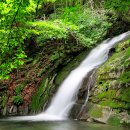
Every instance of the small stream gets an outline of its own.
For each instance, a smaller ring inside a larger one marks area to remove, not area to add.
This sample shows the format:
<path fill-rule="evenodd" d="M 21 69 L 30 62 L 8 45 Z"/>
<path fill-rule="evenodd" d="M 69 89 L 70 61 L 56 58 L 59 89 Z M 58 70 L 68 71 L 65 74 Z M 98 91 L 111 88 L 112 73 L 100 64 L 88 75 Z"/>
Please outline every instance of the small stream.
<path fill-rule="evenodd" d="M 118 127 L 116 126 L 112 126 L 101 124 L 96 124 L 92 123 L 94 124 L 84 122 L 74 121 L 61 121 L 57 122 L 0 122 L 0 130 L 129 130 L 129 128 Z"/>

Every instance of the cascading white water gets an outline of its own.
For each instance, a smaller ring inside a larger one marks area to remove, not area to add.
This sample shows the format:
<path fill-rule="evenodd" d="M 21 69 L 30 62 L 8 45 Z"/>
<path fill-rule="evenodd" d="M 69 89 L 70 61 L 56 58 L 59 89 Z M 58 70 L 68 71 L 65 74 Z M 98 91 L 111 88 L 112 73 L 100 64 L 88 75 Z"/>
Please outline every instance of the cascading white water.
<path fill-rule="evenodd" d="M 56 94 L 52 100 L 52 101 L 46 111 L 38 115 L 34 116 L 27 116 L 11 118 L 11 120 L 29 120 L 33 121 L 52 120 L 66 120 L 72 107 L 76 100 L 76 97 L 83 80 L 87 75 L 87 74 L 95 68 L 104 63 L 108 58 L 109 51 L 112 47 L 118 43 L 130 38 L 130 31 L 127 32 L 122 34 L 114 38 L 105 40 L 104 42 L 92 50 L 90 53 L 80 65 L 69 74 L 69 75 L 63 82 L 59 88 L 58 92 Z"/>

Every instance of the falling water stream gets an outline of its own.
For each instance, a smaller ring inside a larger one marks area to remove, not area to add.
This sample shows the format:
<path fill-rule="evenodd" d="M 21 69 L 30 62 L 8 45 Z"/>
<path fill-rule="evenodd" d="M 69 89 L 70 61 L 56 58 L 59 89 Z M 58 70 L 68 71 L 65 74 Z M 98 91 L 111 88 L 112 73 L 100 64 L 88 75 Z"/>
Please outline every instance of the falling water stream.
<path fill-rule="evenodd" d="M 72 71 L 71 72 L 68 76 L 63 82 L 60 86 L 59 89 L 56 94 L 53 98 L 48 108 L 43 112 L 37 115 L 33 116 L 29 116 L 15 117 L 9 118 L 9 120 L 26 120 L 35 121 L 39 121 L 46 120 L 44 121 L 59 120 L 66 120 L 68 117 L 71 109 L 75 103 L 76 101 L 76 97 L 81 86 L 83 79 L 87 76 L 89 72 L 98 67 L 102 64 L 108 59 L 109 51 L 112 47 L 113 47 L 118 43 L 126 40 L 130 38 L 130 31 L 127 32 L 122 34 L 111 39 L 108 39 L 104 41 L 90 52 L 90 53 L 78 67 Z"/>

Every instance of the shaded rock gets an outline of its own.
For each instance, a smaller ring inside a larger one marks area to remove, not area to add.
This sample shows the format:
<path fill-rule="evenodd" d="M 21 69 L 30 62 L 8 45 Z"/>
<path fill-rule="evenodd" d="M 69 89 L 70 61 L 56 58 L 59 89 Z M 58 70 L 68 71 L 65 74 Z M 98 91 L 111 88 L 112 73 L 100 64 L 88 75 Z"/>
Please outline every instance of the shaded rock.
<path fill-rule="evenodd" d="M 0 91 L 6 90 L 7 88 L 7 86 L 5 85 L 0 85 Z"/>
<path fill-rule="evenodd" d="M 17 106 L 13 105 L 9 107 L 9 105 L 7 109 L 7 114 L 10 115 L 16 115 L 18 111 L 18 110 Z"/>
<path fill-rule="evenodd" d="M 81 108 L 83 104 L 80 104 L 76 103 L 73 107 L 70 114 L 70 118 L 77 119 Z"/>
<path fill-rule="evenodd" d="M 19 114 L 22 115 L 27 115 L 29 111 L 29 107 L 27 106 L 26 106 L 22 108 L 19 108 Z"/>
<path fill-rule="evenodd" d="M 82 114 L 82 117 L 80 117 L 81 122 L 82 121 L 93 122 L 93 119 L 89 117 L 89 116 L 86 112 L 83 116 Z"/>

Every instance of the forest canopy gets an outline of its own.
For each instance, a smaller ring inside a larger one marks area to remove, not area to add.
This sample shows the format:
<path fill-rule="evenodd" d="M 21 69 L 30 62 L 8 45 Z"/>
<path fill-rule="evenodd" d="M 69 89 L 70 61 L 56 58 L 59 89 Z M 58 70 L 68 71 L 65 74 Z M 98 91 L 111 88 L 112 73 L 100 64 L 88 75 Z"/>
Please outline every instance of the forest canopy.
<path fill-rule="evenodd" d="M 126 16 L 129 12 L 130 8 L 130 0 L 101 0 L 100 2 L 97 0 L 38 0 L 0 0 L 0 80 L 7 79 L 9 78 L 9 74 L 15 69 L 17 69 L 23 66 L 29 58 L 26 50 L 32 40 L 32 39 L 36 39 L 34 41 L 37 46 L 42 46 L 43 44 L 47 44 L 47 41 L 62 40 L 63 43 L 66 43 L 70 37 L 74 37 L 78 43 L 88 47 L 91 47 L 96 44 L 98 40 L 106 34 L 107 30 L 112 24 L 111 17 L 108 15 L 110 11 L 114 20 L 119 16 L 120 17 Z"/>

